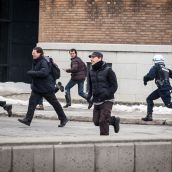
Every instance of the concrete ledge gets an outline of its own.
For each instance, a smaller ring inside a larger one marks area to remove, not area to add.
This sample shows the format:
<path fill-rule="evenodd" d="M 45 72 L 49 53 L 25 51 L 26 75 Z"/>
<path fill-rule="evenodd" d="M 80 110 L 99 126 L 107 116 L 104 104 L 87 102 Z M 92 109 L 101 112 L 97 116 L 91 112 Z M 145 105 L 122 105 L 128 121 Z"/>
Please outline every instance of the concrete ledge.
<path fill-rule="evenodd" d="M 135 145 L 136 147 L 135 153 L 136 155 L 136 171 L 144 171 L 153 172 L 160 171 L 167 172 L 171 172 L 172 168 L 171 154 L 172 152 L 171 147 L 171 143 L 140 143 Z"/>
<path fill-rule="evenodd" d="M 12 153 L 13 157 L 12 164 L 12 171 L 15 172 L 33 171 L 33 169 L 37 172 L 45 172 L 50 171 L 48 172 L 53 172 L 53 146 L 17 146 L 19 147 L 14 147 L 12 148 L 13 152 Z"/>
<path fill-rule="evenodd" d="M 94 172 L 94 145 L 88 144 L 79 145 L 81 144 L 77 145 L 59 145 L 55 146 L 55 171 L 64 172 Z"/>
<path fill-rule="evenodd" d="M 51 42 L 53 43 L 47 42 L 39 42 L 37 45 L 42 47 L 43 49 L 50 50 L 68 50 L 75 47 L 78 51 L 102 51 L 107 52 L 105 51 L 120 52 L 156 52 L 171 53 L 172 51 L 172 46 L 170 45 L 146 45 L 128 44 L 102 44 L 84 43 L 61 43 Z"/>
<path fill-rule="evenodd" d="M 26 171 L 45 172 L 49 171 L 52 172 L 92 172 L 96 171 L 97 172 L 116 171 L 131 172 L 135 171 L 136 172 L 140 171 L 153 172 L 158 171 L 171 172 L 172 168 L 172 146 L 171 142 L 150 142 L 140 143 L 135 142 L 131 143 L 109 143 L 99 144 L 95 143 L 91 144 L 81 144 L 55 145 L 46 145 L 18 146 L 12 146 L 0 147 L 0 171 L 3 172 L 9 171 L 18 172 L 28 172 Z"/>
<path fill-rule="evenodd" d="M 11 147 L 0 147 L 0 172 L 9 172 L 11 168 L 11 162 L 12 156 L 11 151 Z"/>
<path fill-rule="evenodd" d="M 129 172 L 133 172 L 134 170 L 134 144 L 130 143 L 120 143 L 118 144 L 96 144 L 95 146 L 95 150 L 96 170 L 105 172 L 108 171 L 118 171 Z"/>

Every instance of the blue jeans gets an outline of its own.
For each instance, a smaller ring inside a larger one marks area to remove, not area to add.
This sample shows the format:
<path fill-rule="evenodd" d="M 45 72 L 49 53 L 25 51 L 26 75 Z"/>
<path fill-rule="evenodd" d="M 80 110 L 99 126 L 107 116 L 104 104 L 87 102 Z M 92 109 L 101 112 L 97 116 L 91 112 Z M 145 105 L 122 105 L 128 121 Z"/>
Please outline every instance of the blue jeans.
<path fill-rule="evenodd" d="M 81 97 L 85 98 L 86 96 L 86 95 L 83 90 L 84 88 L 84 81 L 86 80 L 81 80 L 73 81 L 75 80 L 70 80 L 66 86 L 65 89 L 65 93 L 69 95 L 70 95 L 70 89 L 77 84 L 78 84 L 78 93 Z"/>

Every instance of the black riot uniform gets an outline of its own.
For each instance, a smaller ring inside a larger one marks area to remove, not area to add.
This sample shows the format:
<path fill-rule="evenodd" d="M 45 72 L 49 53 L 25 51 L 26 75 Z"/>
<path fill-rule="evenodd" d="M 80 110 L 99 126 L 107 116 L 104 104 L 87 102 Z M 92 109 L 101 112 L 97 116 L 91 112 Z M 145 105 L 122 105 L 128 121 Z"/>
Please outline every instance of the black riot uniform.
<path fill-rule="evenodd" d="M 149 73 L 145 75 L 143 79 L 144 81 L 144 85 L 147 85 L 147 82 L 155 79 L 155 84 L 156 84 L 158 88 L 149 95 L 146 100 L 147 102 L 147 115 L 144 119 L 143 117 L 142 120 L 147 121 L 152 121 L 152 117 L 153 107 L 154 105 L 153 100 L 155 100 L 161 97 L 161 98 L 164 103 L 166 107 L 171 108 L 172 108 L 171 95 L 171 90 L 172 88 L 170 84 L 169 78 L 172 78 L 172 72 L 170 69 L 166 68 L 164 63 L 162 62 L 158 63 L 154 63 L 156 64 L 150 69 Z"/>

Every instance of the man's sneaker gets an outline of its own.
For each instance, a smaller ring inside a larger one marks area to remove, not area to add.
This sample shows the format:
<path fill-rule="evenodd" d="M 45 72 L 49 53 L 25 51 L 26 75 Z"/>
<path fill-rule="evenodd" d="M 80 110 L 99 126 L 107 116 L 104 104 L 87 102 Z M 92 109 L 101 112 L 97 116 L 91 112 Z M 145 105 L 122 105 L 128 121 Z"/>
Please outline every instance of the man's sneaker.
<path fill-rule="evenodd" d="M 8 114 L 8 117 L 11 117 L 12 115 L 12 105 L 11 104 L 7 104 L 4 106 L 4 110 L 6 110 Z"/>
<path fill-rule="evenodd" d="M 115 133 L 118 133 L 120 129 L 120 118 L 119 117 L 115 117 L 114 122 L 114 129 Z"/>
<path fill-rule="evenodd" d="M 42 104 L 38 104 L 36 107 L 37 110 L 44 110 L 44 106 Z"/>
<path fill-rule="evenodd" d="M 68 121 L 67 117 L 65 120 L 61 120 L 59 125 L 57 126 L 60 127 L 64 127 Z"/>
<path fill-rule="evenodd" d="M 18 121 L 28 126 L 30 126 L 30 122 L 31 123 L 28 119 L 24 118 L 25 119 L 18 119 Z"/>

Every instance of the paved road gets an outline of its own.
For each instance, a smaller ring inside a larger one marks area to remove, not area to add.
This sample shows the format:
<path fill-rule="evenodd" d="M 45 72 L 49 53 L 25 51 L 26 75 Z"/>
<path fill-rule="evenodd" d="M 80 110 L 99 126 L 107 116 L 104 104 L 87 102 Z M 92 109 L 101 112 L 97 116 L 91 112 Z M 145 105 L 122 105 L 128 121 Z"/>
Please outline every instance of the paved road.
<path fill-rule="evenodd" d="M 31 126 L 29 127 L 22 124 L 17 121 L 17 118 L 0 117 L 0 143 L 9 142 L 16 142 L 21 141 L 21 143 L 25 141 L 25 140 L 29 141 L 37 140 L 41 141 L 51 139 L 49 140 L 54 140 L 58 141 L 58 139 L 65 141 L 72 141 L 83 140 L 81 141 L 96 140 L 102 138 L 99 134 L 99 128 L 94 126 L 93 123 L 87 122 L 70 122 L 63 128 L 58 128 L 59 120 L 38 119 L 34 119 Z M 146 140 L 159 139 L 157 140 L 166 139 L 172 139 L 172 126 L 145 125 L 137 125 L 125 124 L 121 124 L 121 129 L 119 134 L 114 133 L 112 126 L 110 129 L 110 136 L 103 137 L 104 139 L 111 140 Z"/>

